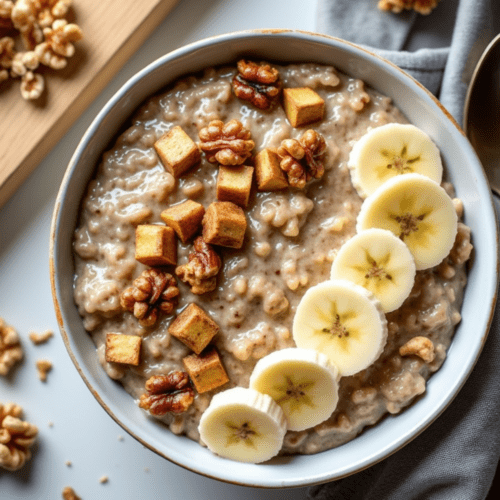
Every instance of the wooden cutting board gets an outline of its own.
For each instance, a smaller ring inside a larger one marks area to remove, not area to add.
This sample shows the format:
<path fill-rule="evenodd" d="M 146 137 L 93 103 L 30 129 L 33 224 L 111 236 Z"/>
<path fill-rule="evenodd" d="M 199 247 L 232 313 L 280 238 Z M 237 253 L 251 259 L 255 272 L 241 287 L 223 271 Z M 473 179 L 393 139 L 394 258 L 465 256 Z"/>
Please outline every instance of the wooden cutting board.
<path fill-rule="evenodd" d="M 65 69 L 57 71 L 44 67 L 45 92 L 37 101 L 25 101 L 21 96 L 19 86 L 20 80 L 11 78 L 0 84 L 0 207 L 4 204 L 86 108 L 173 7 L 178 0 L 74 0 L 72 9 L 67 18 L 81 27 L 85 39 L 75 43 L 76 51 Z"/>

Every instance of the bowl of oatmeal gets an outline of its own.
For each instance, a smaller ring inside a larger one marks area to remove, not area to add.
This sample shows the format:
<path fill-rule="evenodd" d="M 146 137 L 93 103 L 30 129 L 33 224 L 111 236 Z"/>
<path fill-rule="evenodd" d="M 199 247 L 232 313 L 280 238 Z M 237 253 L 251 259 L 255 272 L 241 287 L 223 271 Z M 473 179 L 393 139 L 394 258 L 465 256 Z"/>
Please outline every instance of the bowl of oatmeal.
<path fill-rule="evenodd" d="M 90 390 L 111 417 L 145 446 L 178 465 L 211 478 L 242 485 L 275 488 L 318 484 L 353 474 L 389 456 L 417 436 L 441 414 L 461 388 L 478 359 L 491 322 L 497 283 L 497 232 L 491 197 L 480 163 L 459 127 L 431 94 L 397 67 L 364 49 L 335 38 L 295 31 L 270 30 L 235 33 L 203 40 L 174 51 L 151 64 L 126 83 L 95 118 L 75 152 L 62 183 L 54 210 L 50 252 L 52 289 L 60 329 L 71 359 Z M 200 437 L 200 421 L 218 395 L 233 389 L 248 389 L 256 363 L 274 353 L 296 348 L 293 320 L 306 291 L 329 281 L 331 266 L 340 248 L 354 237 L 363 199 L 353 185 L 348 162 L 353 145 L 370 130 L 390 124 L 412 124 L 428 134 L 437 146 L 444 170 L 440 188 L 453 202 L 458 232 L 451 252 L 438 265 L 416 271 L 412 291 L 400 307 L 381 314 L 385 333 L 382 351 L 368 367 L 338 376 L 338 401 L 332 415 L 314 426 L 285 431 L 276 456 L 260 464 L 231 461 L 211 452 Z M 288 156 L 288 168 L 279 162 Z M 272 170 L 277 157 L 280 169 Z"/>

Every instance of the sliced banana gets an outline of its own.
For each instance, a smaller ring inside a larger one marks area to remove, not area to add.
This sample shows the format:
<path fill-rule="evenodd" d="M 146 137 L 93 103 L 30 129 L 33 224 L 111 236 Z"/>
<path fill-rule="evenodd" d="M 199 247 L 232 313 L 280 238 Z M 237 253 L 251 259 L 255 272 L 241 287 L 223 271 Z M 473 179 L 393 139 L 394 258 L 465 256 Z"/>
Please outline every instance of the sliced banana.
<path fill-rule="evenodd" d="M 331 272 L 331 279 L 346 279 L 364 287 L 371 291 L 380 302 L 385 313 L 398 309 L 410 293 L 414 283 L 416 271 L 414 259 L 406 244 L 391 232 L 384 229 L 373 228 L 362 231 L 343 244 L 333 262 Z"/>
<path fill-rule="evenodd" d="M 337 368 L 342 376 L 352 375 L 368 367 L 379 357 L 383 350 L 387 339 L 387 322 L 380 303 L 370 291 L 347 280 L 329 280 L 309 288 L 300 301 L 295 314 L 293 325 L 293 336 L 297 347 L 316 350 L 326 355 Z"/>
<path fill-rule="evenodd" d="M 452 200 L 439 184 L 420 174 L 409 174 L 392 178 L 385 183 L 363 202 L 357 220 L 357 232 L 374 227 L 390 230 L 406 244 L 414 257 L 417 270 L 427 269 L 440 263 L 449 253 L 454 243 L 457 232 L 457 216 Z"/>
<path fill-rule="evenodd" d="M 338 400 L 338 384 L 339 374 L 337 368 L 329 361 L 328 357 L 312 349 L 288 348 L 279 351 L 275 351 L 258 361 L 251 375 L 249 386 L 257 391 L 271 396 L 282 409 L 286 417 L 289 430 L 300 431 L 314 426 L 326 420 L 335 410 Z"/>
<path fill-rule="evenodd" d="M 258 463 L 268 460 L 279 453 L 286 431 L 286 419 L 282 410 L 270 396 L 258 392 L 254 390 L 241 387 L 236 387 L 219 393 L 213 397 L 210 404 L 201 417 L 199 427 L 200 437 L 211 451 L 223 457 L 241 462 Z"/>
<path fill-rule="evenodd" d="M 365 134 L 356 142 L 351 151 L 348 163 L 352 182 L 361 197 L 365 198 L 371 194 L 381 185 L 389 179 L 402 174 L 413 173 L 419 173 L 428 177 L 438 183 L 442 180 L 443 168 L 438 148 L 427 134 L 413 125 L 409 124 L 390 123 L 373 129 Z"/>

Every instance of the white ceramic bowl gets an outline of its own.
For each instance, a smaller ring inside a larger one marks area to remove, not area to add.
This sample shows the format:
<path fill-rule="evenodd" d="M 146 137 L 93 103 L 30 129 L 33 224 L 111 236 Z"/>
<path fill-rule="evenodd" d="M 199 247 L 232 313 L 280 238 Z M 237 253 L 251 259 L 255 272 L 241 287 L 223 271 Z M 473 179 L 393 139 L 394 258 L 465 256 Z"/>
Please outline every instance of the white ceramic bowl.
<path fill-rule="evenodd" d="M 62 335 L 71 358 L 88 387 L 103 407 L 124 429 L 149 448 L 180 466 L 215 479 L 248 486 L 277 488 L 309 485 L 337 479 L 359 471 L 385 458 L 405 445 L 433 422 L 450 403 L 462 386 L 473 368 L 486 338 L 494 307 L 498 272 L 497 231 L 490 191 L 478 159 L 459 127 L 432 95 L 398 68 L 375 55 L 345 41 L 317 34 L 282 30 L 266 30 L 234 33 L 203 40 L 171 52 L 148 66 L 127 82 L 104 107 L 89 128 L 75 152 L 62 183 L 54 211 L 51 235 L 51 281 L 56 311 Z M 412 123 L 426 131 L 439 146 L 447 172 L 465 206 L 465 222 L 472 227 L 474 254 L 462 310 L 463 319 L 458 328 L 444 365 L 429 381 L 425 395 L 399 415 L 386 418 L 350 442 L 338 448 L 308 456 L 277 457 L 269 463 L 259 465 L 230 462 L 216 456 L 187 438 L 176 436 L 144 414 L 120 385 L 109 378 L 100 365 L 91 338 L 85 331 L 73 299 L 73 273 L 72 240 L 81 199 L 100 157 L 141 102 L 181 76 L 209 66 L 234 62 L 243 56 L 254 59 L 284 62 L 311 61 L 330 64 L 342 71 L 362 79 L 371 86 L 390 97 Z"/>

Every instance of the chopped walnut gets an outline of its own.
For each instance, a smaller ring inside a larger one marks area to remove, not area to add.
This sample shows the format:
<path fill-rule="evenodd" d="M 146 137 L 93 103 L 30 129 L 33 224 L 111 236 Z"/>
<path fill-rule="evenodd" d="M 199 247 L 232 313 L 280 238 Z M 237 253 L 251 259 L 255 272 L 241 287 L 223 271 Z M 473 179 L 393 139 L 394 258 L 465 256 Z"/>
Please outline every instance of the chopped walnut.
<path fill-rule="evenodd" d="M 11 77 L 24 76 L 29 70 L 36 70 L 39 65 L 38 57 L 36 55 L 33 51 L 29 51 L 25 52 L 19 52 L 15 54 L 12 60 L 11 71 Z"/>
<path fill-rule="evenodd" d="M 37 21 L 37 11 L 35 3 L 35 0 L 17 0 L 12 8 L 11 15 L 11 19 L 14 26 L 19 32 L 23 41 L 24 45 L 27 50 L 33 50 L 37 45 L 43 41 L 43 35 L 42 28 Z"/>
<path fill-rule="evenodd" d="M 73 488 L 72 488 L 68 486 L 64 488 L 62 492 L 62 496 L 63 500 L 81 500 L 81 496 L 80 498 L 76 493 Z"/>
<path fill-rule="evenodd" d="M 21 94 L 24 99 L 29 100 L 33 100 L 39 98 L 43 92 L 44 88 L 44 79 L 42 75 L 31 72 L 33 71 L 29 71 L 21 78 Z"/>
<path fill-rule="evenodd" d="M 0 38 L 0 68 L 3 68 L 7 70 L 12 67 L 12 62 L 15 56 L 15 52 L 14 48 L 15 42 L 13 38 L 7 36 Z"/>
<path fill-rule="evenodd" d="M 0 318 L 0 375 L 7 375 L 16 362 L 20 361 L 23 357 L 23 351 L 16 331 L 12 326 L 7 326 L 2 318 Z"/>
<path fill-rule="evenodd" d="M 45 343 L 51 338 L 53 337 L 53 330 L 49 329 L 41 333 L 31 332 L 29 334 L 29 338 L 32 342 L 33 344 L 38 345 Z"/>
<path fill-rule="evenodd" d="M 68 58 L 74 55 L 75 49 L 73 43 L 80 40 L 84 36 L 78 25 L 71 23 L 67 23 L 66 19 L 57 19 L 50 27 L 44 28 L 43 33 L 45 38 L 44 42 L 39 44 L 35 47 L 35 51 L 41 63 L 54 69 L 61 69 L 66 66 Z"/>
<path fill-rule="evenodd" d="M 35 0 L 35 3 L 37 11 L 37 22 L 42 27 L 49 27 L 57 19 L 65 17 L 72 3 L 72 0 Z"/>
<path fill-rule="evenodd" d="M 53 366 L 51 361 L 45 359 L 41 359 L 36 361 L 36 366 L 38 374 L 39 379 L 44 383 L 47 379 L 47 374 L 51 371 Z"/>
<path fill-rule="evenodd" d="M 187 282 L 191 287 L 191 292 L 195 294 L 200 295 L 214 290 L 216 286 L 216 277 L 221 267 L 221 260 L 219 256 L 212 246 L 204 242 L 203 238 L 200 236 L 194 240 L 194 250 L 189 254 L 188 263 L 177 267 L 175 273 L 183 282 Z"/>
<path fill-rule="evenodd" d="M 233 119 L 225 124 L 219 120 L 212 120 L 209 125 L 199 130 L 200 144 L 200 149 L 205 152 L 207 160 L 212 163 L 218 162 L 223 165 L 240 165 L 251 156 L 251 152 L 255 145 L 254 141 L 250 140 L 251 134 L 237 119 Z"/>
<path fill-rule="evenodd" d="M 139 407 L 143 409 L 148 410 L 151 415 L 158 416 L 162 416 L 168 413 L 182 413 L 186 411 L 194 401 L 194 391 L 191 386 L 188 373 L 180 371 L 175 371 L 165 375 L 154 375 L 147 380 L 145 386 L 146 392 L 140 396 Z"/>
<path fill-rule="evenodd" d="M 457 229 L 457 233 L 453 248 L 452 249 L 449 256 L 452 262 L 459 265 L 464 263 L 470 258 L 473 247 L 470 240 L 471 232 L 471 228 L 460 222 L 459 221 Z"/>
<path fill-rule="evenodd" d="M 431 363 L 434 359 L 435 355 L 434 346 L 433 342 L 429 339 L 425 337 L 420 336 L 416 336 L 408 341 L 404 345 L 400 347 L 399 354 L 402 356 L 416 355 L 423 359 L 427 363 Z"/>
<path fill-rule="evenodd" d="M 268 109 L 278 99 L 281 89 L 281 84 L 278 70 L 268 65 L 259 65 L 250 61 L 246 61 L 242 59 L 237 64 L 238 72 L 233 79 L 233 90 L 236 96 L 241 99 L 250 102 L 259 109 Z"/>
<path fill-rule="evenodd" d="M 0 27 L 8 28 L 12 25 L 11 20 L 11 15 L 14 4 L 13 0 L 0 0 Z"/>
<path fill-rule="evenodd" d="M 139 277 L 135 279 L 132 286 L 125 289 L 120 298 L 120 302 L 123 308 L 133 313 L 142 326 L 151 326 L 155 324 L 158 318 L 159 311 L 169 314 L 173 311 L 175 302 L 179 292 L 175 279 L 171 274 L 162 272 L 155 269 L 149 269 L 144 271 Z"/>
<path fill-rule="evenodd" d="M 379 0 L 378 4 L 378 8 L 385 11 L 390 11 L 395 13 L 399 13 L 404 10 L 408 10 L 412 9 L 421 14 L 428 15 L 438 4 L 439 0 Z"/>
<path fill-rule="evenodd" d="M 305 187 L 307 181 L 313 178 L 320 179 L 324 173 L 324 165 L 321 161 L 326 149 L 326 143 L 322 135 L 315 131 L 310 129 L 305 132 L 299 140 L 293 139 L 286 139 L 282 141 L 277 153 L 280 158 L 280 167 L 286 174 L 290 185 L 301 189 Z"/>
<path fill-rule="evenodd" d="M 20 469 L 31 456 L 30 448 L 33 444 L 36 438 L 38 431 L 37 427 L 30 423 L 21 420 L 22 412 L 22 408 L 18 405 L 11 403 L 4 404 L 0 403 L 0 466 L 7 470 L 12 471 Z"/>

